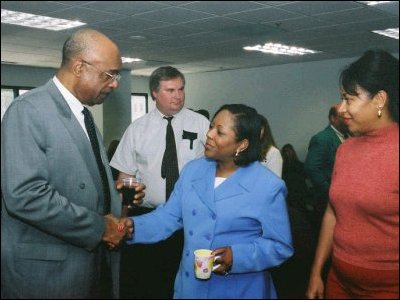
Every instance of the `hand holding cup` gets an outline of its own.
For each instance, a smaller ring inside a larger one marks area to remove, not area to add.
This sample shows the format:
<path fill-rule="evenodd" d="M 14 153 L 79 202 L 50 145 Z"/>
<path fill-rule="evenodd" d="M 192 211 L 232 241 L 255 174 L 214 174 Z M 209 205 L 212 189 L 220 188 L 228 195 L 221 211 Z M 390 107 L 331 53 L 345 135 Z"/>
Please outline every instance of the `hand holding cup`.
<path fill-rule="evenodd" d="M 117 181 L 117 189 L 122 192 L 122 202 L 123 206 L 128 206 L 126 207 L 131 208 L 142 203 L 144 196 L 144 192 L 145 186 L 142 184 L 140 179 L 134 176 L 129 176 L 121 178 Z"/>
<path fill-rule="evenodd" d="M 195 259 L 194 265 L 196 278 L 200 279 L 205 280 L 209 279 L 211 277 L 211 273 L 221 265 L 217 264 L 219 265 L 214 265 L 214 263 L 217 257 L 213 254 L 212 255 L 212 250 L 204 249 L 199 249 L 195 251 L 194 252 L 194 261 Z"/>

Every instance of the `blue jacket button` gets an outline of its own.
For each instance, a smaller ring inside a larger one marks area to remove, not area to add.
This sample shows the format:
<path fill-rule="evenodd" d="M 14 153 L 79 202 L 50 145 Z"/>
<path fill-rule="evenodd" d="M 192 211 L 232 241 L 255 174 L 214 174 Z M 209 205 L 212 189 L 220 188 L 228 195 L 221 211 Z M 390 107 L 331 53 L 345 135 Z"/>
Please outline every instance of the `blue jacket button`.
<path fill-rule="evenodd" d="M 80 189 L 84 189 L 85 188 L 85 184 L 83 183 L 82 182 L 79 186 Z"/>

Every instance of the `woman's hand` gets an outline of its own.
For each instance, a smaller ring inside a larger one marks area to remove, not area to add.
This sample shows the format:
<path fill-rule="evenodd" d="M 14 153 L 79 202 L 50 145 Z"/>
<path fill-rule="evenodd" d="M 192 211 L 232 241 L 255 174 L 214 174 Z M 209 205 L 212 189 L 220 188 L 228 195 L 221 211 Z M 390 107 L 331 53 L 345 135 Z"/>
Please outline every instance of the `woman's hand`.
<path fill-rule="evenodd" d="M 223 247 L 215 249 L 212 253 L 215 257 L 214 265 L 220 265 L 213 271 L 216 273 L 222 275 L 228 275 L 233 263 L 233 257 L 232 250 L 230 246 L 226 246 L 228 247 Z"/>
<path fill-rule="evenodd" d="M 324 297 L 324 285 L 323 281 L 320 276 L 311 276 L 310 279 L 310 281 L 305 295 L 307 299 L 323 299 Z"/>

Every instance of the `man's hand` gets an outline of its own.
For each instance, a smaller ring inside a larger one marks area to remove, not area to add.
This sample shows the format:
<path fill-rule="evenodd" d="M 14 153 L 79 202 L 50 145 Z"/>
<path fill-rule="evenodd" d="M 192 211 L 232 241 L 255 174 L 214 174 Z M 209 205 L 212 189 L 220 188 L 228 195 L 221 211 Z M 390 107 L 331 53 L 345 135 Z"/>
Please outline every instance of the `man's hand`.
<path fill-rule="evenodd" d="M 138 183 L 136 182 L 133 184 L 135 188 L 135 194 L 133 204 L 140 206 L 143 202 L 143 199 L 145 195 L 144 191 L 146 187 L 143 183 Z M 121 188 L 122 190 L 123 184 L 121 178 L 120 178 L 116 181 L 115 182 L 115 186 L 117 190 L 121 193 Z M 122 193 L 121 196 L 122 198 Z"/>
<path fill-rule="evenodd" d="M 103 234 L 102 241 L 106 243 L 109 249 L 112 250 L 118 247 L 121 242 L 124 238 L 131 239 L 133 231 L 133 221 L 127 218 L 119 219 L 110 214 L 104 216 L 105 220 L 105 229 Z"/>
<path fill-rule="evenodd" d="M 133 229 L 134 229 L 133 227 L 134 223 L 133 223 L 132 219 L 124 217 L 125 218 L 120 218 L 117 227 L 120 232 L 125 232 L 125 234 L 124 238 L 128 240 L 132 239 Z"/>

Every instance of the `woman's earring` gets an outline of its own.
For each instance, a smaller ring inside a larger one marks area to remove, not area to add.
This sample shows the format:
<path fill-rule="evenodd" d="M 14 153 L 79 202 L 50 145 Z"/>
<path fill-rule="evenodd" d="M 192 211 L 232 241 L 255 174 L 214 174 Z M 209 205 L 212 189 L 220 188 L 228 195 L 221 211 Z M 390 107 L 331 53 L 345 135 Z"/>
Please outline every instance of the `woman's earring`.
<path fill-rule="evenodd" d="M 239 153 L 240 153 L 239 150 L 237 150 L 235 156 L 236 157 L 238 157 Z"/>
<path fill-rule="evenodd" d="M 384 107 L 379 106 L 378 109 L 378 118 L 381 118 L 382 114 L 382 108 Z"/>

